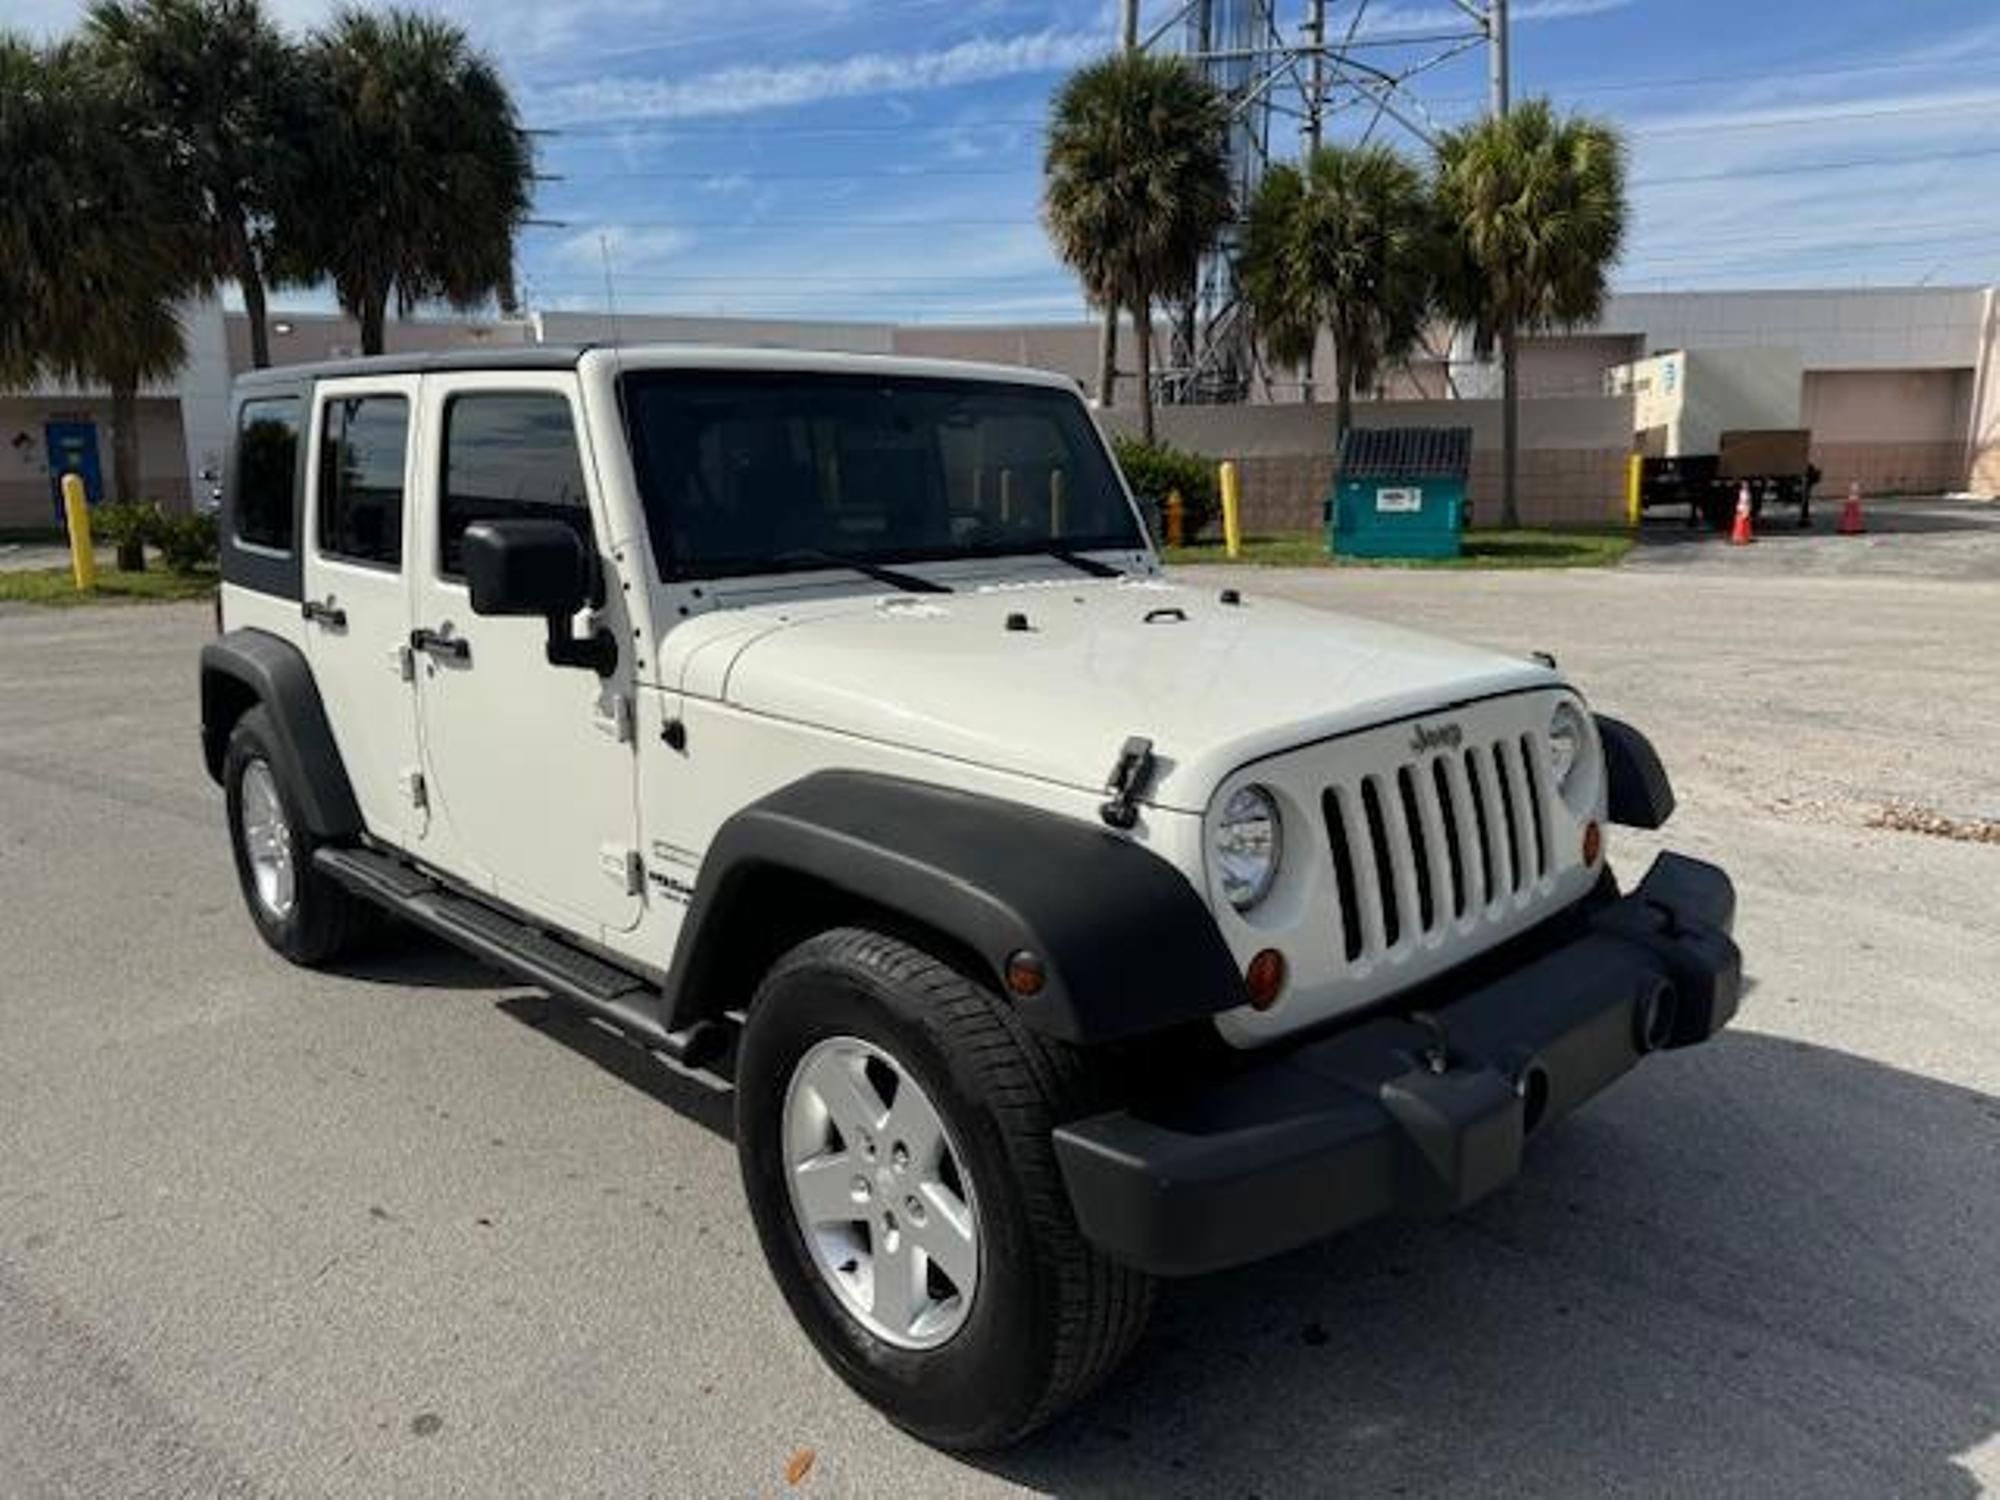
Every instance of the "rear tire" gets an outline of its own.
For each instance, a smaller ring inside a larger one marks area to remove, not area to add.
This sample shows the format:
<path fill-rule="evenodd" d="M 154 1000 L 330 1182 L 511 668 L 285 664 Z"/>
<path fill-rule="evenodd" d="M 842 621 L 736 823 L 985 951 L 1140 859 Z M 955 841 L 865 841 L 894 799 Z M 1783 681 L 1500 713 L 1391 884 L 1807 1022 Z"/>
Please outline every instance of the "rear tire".
<path fill-rule="evenodd" d="M 1081 1053 L 1031 1034 L 995 993 L 917 947 L 875 931 L 843 927 L 809 938 L 777 962 L 757 991 L 742 1040 L 736 1083 L 738 1152 L 749 1203 L 772 1275 L 816 1348 L 848 1385 L 914 1435 L 940 1447 L 971 1451 L 1012 1444 L 1083 1399 L 1123 1360 L 1143 1330 L 1153 1297 L 1151 1279 L 1102 1257 L 1080 1234 L 1052 1150 L 1054 1127 L 1099 1107 Z M 903 1118 L 928 1105 L 942 1129 L 946 1201 L 963 1200 L 975 1251 L 961 1277 L 977 1284 L 955 1307 L 956 1283 L 919 1259 L 918 1300 L 931 1309 L 914 1322 L 883 1322 L 874 1289 L 899 1244 L 894 1218 L 879 1205 L 913 1203 L 892 1171 Z M 865 1085 L 860 1113 L 881 1125 L 842 1126 L 838 1107 L 812 1117 L 813 1077 L 843 1078 L 824 1071 L 828 1057 L 847 1059 Z M 809 1219 L 802 1175 L 828 1164 L 852 1189 L 853 1225 L 837 1197 L 830 1218 Z M 827 1118 L 826 1141 L 800 1145 L 800 1119 L 812 1137 Z M 884 1337 L 891 1326 L 911 1329 L 909 1337 Z"/>
<path fill-rule="evenodd" d="M 223 777 L 232 850 L 242 892 L 254 925 L 267 944 L 296 965 L 319 966 L 348 951 L 373 922 L 373 909 L 314 867 L 311 854 L 319 842 L 307 832 L 293 789 L 288 786 L 272 749 L 274 738 L 266 709 L 260 705 L 245 712 L 233 728 L 226 750 Z"/>

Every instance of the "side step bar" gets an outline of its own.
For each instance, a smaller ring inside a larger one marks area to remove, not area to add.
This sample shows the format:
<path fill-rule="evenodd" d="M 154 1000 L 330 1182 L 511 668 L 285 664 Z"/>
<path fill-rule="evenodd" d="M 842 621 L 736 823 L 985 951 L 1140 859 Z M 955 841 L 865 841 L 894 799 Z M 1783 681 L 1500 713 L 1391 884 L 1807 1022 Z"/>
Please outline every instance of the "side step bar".
<path fill-rule="evenodd" d="M 645 979 L 465 895 L 450 890 L 404 861 L 370 849 L 324 846 L 314 851 L 314 865 L 354 894 L 446 939 L 478 958 L 544 990 L 613 1027 L 631 1041 L 682 1066 L 699 1070 L 716 1059 L 727 1047 L 725 1030 L 708 1021 L 670 1032 L 658 1020 L 660 990 Z"/>

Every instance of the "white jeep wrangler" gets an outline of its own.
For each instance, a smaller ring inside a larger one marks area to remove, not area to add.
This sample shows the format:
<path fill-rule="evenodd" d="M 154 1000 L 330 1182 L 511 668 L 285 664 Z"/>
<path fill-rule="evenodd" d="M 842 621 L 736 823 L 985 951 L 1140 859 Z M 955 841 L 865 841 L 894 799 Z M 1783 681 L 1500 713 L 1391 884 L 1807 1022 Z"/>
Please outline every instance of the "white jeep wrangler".
<path fill-rule="evenodd" d="M 1666 776 L 1639 733 L 1589 712 L 1552 666 L 1165 577 L 1107 447 L 1068 381 L 1020 370 L 786 352 L 533 348 L 260 371 L 241 380 L 222 508 L 222 634 L 201 652 L 203 734 L 251 917 L 270 946 L 302 965 L 333 961 L 383 908 L 574 1004 L 651 1052 L 732 1083 L 742 1179 L 772 1274 L 823 1357 L 864 1396 L 928 1441 L 961 1448 L 1007 1444 L 1079 1400 L 1115 1367 L 1141 1333 L 1156 1278 L 1236 1266 L 1389 1212 L 1449 1212 L 1515 1176 L 1525 1140 L 1656 1050 L 1701 1042 L 1732 1016 L 1740 980 L 1730 881 L 1716 868 L 1667 854 L 1624 896 L 1603 858 L 1605 821 L 1657 827 L 1672 808 Z"/>

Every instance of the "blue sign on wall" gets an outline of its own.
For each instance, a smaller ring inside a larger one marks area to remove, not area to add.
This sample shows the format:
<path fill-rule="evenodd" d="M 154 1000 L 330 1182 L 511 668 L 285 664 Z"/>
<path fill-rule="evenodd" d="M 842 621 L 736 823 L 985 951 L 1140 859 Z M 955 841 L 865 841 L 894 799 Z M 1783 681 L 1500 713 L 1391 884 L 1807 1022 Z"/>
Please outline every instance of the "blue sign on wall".
<path fill-rule="evenodd" d="M 88 421 L 61 420 L 45 423 L 45 430 L 52 495 L 57 521 L 61 522 L 63 515 L 61 480 L 68 473 L 77 473 L 82 478 L 88 503 L 94 507 L 102 499 L 102 478 L 96 424 Z"/>

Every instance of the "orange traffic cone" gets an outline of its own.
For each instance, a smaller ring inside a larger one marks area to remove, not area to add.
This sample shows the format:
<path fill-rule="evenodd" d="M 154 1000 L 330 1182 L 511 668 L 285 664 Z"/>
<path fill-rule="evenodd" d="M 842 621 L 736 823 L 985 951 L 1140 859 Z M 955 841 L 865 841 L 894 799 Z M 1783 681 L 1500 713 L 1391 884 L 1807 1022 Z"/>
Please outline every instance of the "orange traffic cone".
<path fill-rule="evenodd" d="M 1755 541 L 1752 525 L 1752 507 L 1749 486 L 1743 483 L 1740 487 L 1730 539 L 1730 545 L 1746 545 Z"/>
<path fill-rule="evenodd" d="M 1865 528 L 1859 483 L 1855 480 L 1851 485 L 1837 524 L 1837 534 L 1848 536 L 1864 534 Z"/>

